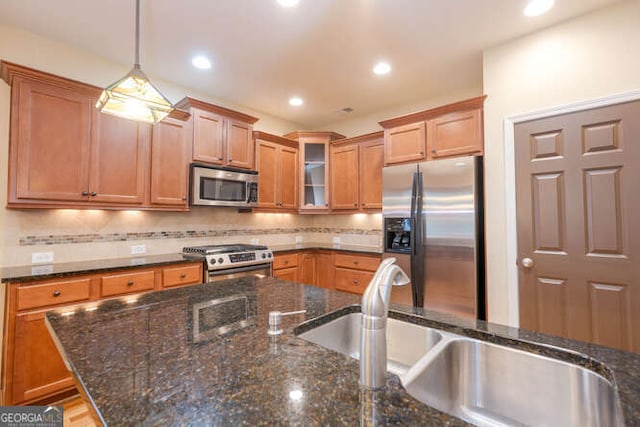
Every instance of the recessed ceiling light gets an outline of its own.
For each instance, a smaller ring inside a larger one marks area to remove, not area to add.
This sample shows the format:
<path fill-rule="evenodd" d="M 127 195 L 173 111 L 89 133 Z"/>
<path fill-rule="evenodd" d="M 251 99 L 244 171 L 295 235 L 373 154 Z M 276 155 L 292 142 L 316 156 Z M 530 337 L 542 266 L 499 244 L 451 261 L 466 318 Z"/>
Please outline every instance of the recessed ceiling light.
<path fill-rule="evenodd" d="M 531 17 L 538 16 L 545 13 L 551 9 L 554 4 L 554 0 L 531 0 L 526 6 L 524 11 L 524 15 Z"/>
<path fill-rule="evenodd" d="M 200 69 L 209 69 L 211 68 L 211 64 L 210 60 L 203 56 L 199 55 L 192 58 L 192 65 Z"/>
<path fill-rule="evenodd" d="M 389 63 L 385 62 L 378 62 L 373 68 L 373 72 L 378 75 L 383 75 L 388 74 L 391 70 L 391 66 Z"/>
<path fill-rule="evenodd" d="M 289 99 L 289 104 L 292 106 L 301 106 L 305 103 L 304 102 L 301 98 L 297 97 L 293 97 Z"/>
<path fill-rule="evenodd" d="M 296 6 L 299 2 L 299 0 L 277 0 L 277 1 L 281 6 L 286 7 L 291 7 Z"/>

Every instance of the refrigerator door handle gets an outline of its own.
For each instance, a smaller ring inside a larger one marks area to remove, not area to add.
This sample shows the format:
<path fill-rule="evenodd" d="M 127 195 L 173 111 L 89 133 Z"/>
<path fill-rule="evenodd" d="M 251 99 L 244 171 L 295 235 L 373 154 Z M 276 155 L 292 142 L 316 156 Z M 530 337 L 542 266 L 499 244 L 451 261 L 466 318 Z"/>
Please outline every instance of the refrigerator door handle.
<path fill-rule="evenodd" d="M 424 259 L 425 261 L 424 252 L 423 207 L 423 173 L 418 171 L 416 181 L 416 208 L 414 212 L 415 219 L 414 238 L 415 239 L 413 243 L 414 247 L 413 255 L 415 259 L 413 272 L 415 272 L 416 285 L 414 288 L 414 306 L 419 307 L 424 307 Z"/>
<path fill-rule="evenodd" d="M 424 293 L 423 288 L 424 278 L 422 262 L 423 256 L 422 208 L 423 198 L 422 194 L 423 186 L 422 182 L 423 178 L 422 172 L 416 171 L 413 176 L 411 203 L 411 230 L 410 234 L 411 244 L 411 271 L 412 293 L 413 305 L 417 307 L 423 307 L 424 299 Z"/>

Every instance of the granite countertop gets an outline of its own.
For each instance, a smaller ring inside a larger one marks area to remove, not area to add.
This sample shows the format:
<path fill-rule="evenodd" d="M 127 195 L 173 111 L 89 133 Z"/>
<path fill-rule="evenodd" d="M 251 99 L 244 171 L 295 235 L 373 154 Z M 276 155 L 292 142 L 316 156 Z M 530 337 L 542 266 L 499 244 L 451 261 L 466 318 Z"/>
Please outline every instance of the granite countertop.
<path fill-rule="evenodd" d="M 47 323 L 72 373 L 106 425 L 387 425 L 468 425 L 463 421 L 423 404 L 406 393 L 397 376 L 388 373 L 388 386 L 380 392 L 362 391 L 358 385 L 359 363 L 355 360 L 298 338 L 295 333 L 299 333 L 346 312 L 358 311 L 359 296 L 269 278 L 261 279 L 248 277 L 145 294 L 133 303 L 116 300 L 103 301 L 96 309 L 87 312 L 81 305 L 47 313 Z M 627 425 L 640 425 L 640 356 L 591 344 L 577 342 L 479 321 L 468 321 L 420 309 L 393 305 L 390 317 L 544 354 L 589 367 L 617 385 Z M 283 317 L 283 334 L 276 338 L 267 336 L 269 310 L 294 311 L 307 309 L 305 314 Z"/>
<path fill-rule="evenodd" d="M 314 242 L 301 242 L 303 243 L 289 244 L 269 245 L 269 249 L 276 253 L 303 250 L 321 249 L 346 252 L 379 255 L 383 252 L 381 246 L 365 245 L 343 244 L 338 244 Z"/>
<path fill-rule="evenodd" d="M 97 273 L 115 270 L 123 268 L 160 266 L 167 264 L 185 263 L 189 262 L 200 261 L 196 258 L 182 255 L 178 253 L 173 254 L 155 255 L 146 255 L 134 257 L 107 259 L 40 265 L 31 265 L 0 268 L 0 274 L 1 282 L 25 282 L 71 276 L 77 274 L 88 274 Z"/>

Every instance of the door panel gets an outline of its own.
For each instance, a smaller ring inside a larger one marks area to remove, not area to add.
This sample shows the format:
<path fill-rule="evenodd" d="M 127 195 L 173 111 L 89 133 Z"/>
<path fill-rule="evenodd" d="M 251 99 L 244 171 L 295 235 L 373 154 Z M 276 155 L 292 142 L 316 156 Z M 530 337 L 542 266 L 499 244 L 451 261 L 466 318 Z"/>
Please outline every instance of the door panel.
<path fill-rule="evenodd" d="M 359 189 L 358 174 L 359 146 L 356 144 L 342 147 L 331 147 L 331 178 L 331 208 L 335 210 L 345 209 L 350 210 L 357 209 L 359 205 L 359 200 L 358 195 Z"/>
<path fill-rule="evenodd" d="M 229 166 L 237 167 L 247 169 L 253 169 L 254 161 L 254 147 L 252 135 L 253 127 L 252 125 L 238 121 L 228 120 L 227 141 L 227 161 Z"/>
<path fill-rule="evenodd" d="M 148 170 L 148 144 L 150 132 L 150 125 L 105 114 L 96 114 L 97 136 L 94 141 L 91 153 L 91 177 L 89 187 L 91 200 L 103 202 L 142 204 L 144 200 L 145 176 Z"/>
<path fill-rule="evenodd" d="M 295 148 L 286 147 L 282 146 L 280 150 L 278 187 L 279 189 L 281 208 L 297 209 L 298 205 L 297 195 L 298 197 L 298 150 Z"/>
<path fill-rule="evenodd" d="M 640 304 L 640 223 L 632 219 L 640 217 L 640 194 L 636 187 L 640 180 L 640 101 L 622 104 L 521 123 L 515 126 L 515 137 L 520 305 L 520 325 L 525 328 L 638 352 L 640 348 L 640 313 L 636 314 L 629 309 Z"/>
<path fill-rule="evenodd" d="M 277 158 L 277 146 L 268 142 L 259 141 L 256 148 L 257 162 L 257 169 L 259 174 L 258 199 L 258 207 L 263 207 L 272 208 L 276 206 L 277 178 L 278 169 Z"/>
<path fill-rule="evenodd" d="M 17 159 L 16 157 L 17 198 L 79 201 L 87 199 L 88 193 L 89 153 L 91 142 L 91 118 L 95 109 L 94 100 L 90 97 L 64 88 L 56 87 L 43 83 L 18 80 L 14 84 L 13 92 L 14 102 L 19 106 L 18 113 L 20 125 L 16 130 Z"/>
<path fill-rule="evenodd" d="M 224 148 L 224 127 L 225 123 L 223 117 L 213 113 L 196 109 L 193 109 L 193 160 L 205 162 L 213 164 L 222 165 L 224 162 L 225 153 Z"/>
<path fill-rule="evenodd" d="M 150 200 L 152 204 L 162 204 L 183 207 L 187 207 L 189 160 L 191 156 L 191 150 L 189 138 L 191 128 L 188 123 L 174 119 L 166 118 L 153 126 L 151 152 L 151 181 Z"/>

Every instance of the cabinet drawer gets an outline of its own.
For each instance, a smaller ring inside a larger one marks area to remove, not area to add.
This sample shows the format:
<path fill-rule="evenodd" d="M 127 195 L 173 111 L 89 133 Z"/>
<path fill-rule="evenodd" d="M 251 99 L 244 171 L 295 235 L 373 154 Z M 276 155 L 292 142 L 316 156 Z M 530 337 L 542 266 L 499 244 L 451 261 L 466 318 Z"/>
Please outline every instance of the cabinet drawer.
<path fill-rule="evenodd" d="M 90 293 L 90 278 L 83 278 L 83 279 L 59 281 L 60 282 L 52 282 L 39 285 L 20 287 L 17 290 L 17 309 L 22 310 L 55 305 L 66 303 L 81 301 L 89 299 Z"/>
<path fill-rule="evenodd" d="M 336 268 L 335 277 L 335 289 L 338 290 L 359 294 L 363 294 L 374 274 L 371 272 L 359 271 L 350 269 Z"/>
<path fill-rule="evenodd" d="M 191 265 L 187 265 L 176 267 L 163 268 L 162 273 L 162 287 L 168 287 L 200 283 L 203 281 L 202 264 L 193 264 Z"/>
<path fill-rule="evenodd" d="M 139 271 L 141 272 L 116 274 L 102 277 L 101 280 L 101 296 L 109 296 L 132 293 L 154 289 L 155 282 L 155 271 Z"/>
<path fill-rule="evenodd" d="M 371 257 L 358 255 L 342 254 L 335 254 L 335 263 L 336 267 L 342 267 L 360 270 L 371 271 L 375 271 L 378 267 L 380 263 L 380 257 Z"/>
<path fill-rule="evenodd" d="M 293 253 L 289 254 L 277 255 L 274 257 L 273 268 L 275 270 L 285 268 L 289 268 L 294 267 L 298 265 L 298 253 Z"/>

